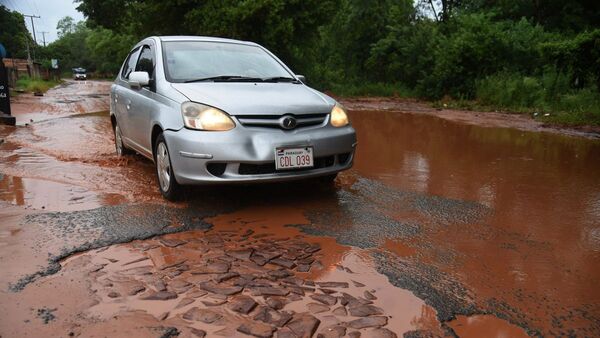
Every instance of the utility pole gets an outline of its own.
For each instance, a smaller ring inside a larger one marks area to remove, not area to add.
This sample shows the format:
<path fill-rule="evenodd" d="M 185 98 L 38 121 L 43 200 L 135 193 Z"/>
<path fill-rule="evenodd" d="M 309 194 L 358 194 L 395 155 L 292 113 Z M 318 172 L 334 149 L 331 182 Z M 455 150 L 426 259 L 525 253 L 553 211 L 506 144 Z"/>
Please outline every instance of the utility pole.
<path fill-rule="evenodd" d="M 34 22 L 33 18 L 41 18 L 40 16 L 30 15 L 23 14 L 24 17 L 30 17 L 31 21 L 32 28 L 34 41 L 33 41 L 34 43 L 32 47 L 33 53 L 33 58 L 35 61 L 35 47 L 37 44 L 35 29 Z"/>
<path fill-rule="evenodd" d="M 45 34 L 49 33 L 50 32 L 41 31 L 40 33 L 42 34 L 43 38 L 43 44 L 45 48 L 46 46 Z"/>
<path fill-rule="evenodd" d="M 35 30 L 34 21 L 33 19 L 36 18 L 41 18 L 40 16 L 30 15 L 23 14 L 24 17 L 30 17 L 32 26 L 33 33 L 34 43 L 37 43 Z"/>

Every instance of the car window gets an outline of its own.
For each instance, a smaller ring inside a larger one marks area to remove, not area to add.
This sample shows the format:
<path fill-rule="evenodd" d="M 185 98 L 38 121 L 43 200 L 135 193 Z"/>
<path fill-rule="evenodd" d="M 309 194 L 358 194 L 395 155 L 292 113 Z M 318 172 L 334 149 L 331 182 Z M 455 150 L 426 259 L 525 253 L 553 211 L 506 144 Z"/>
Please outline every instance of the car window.
<path fill-rule="evenodd" d="M 144 71 L 148 73 L 150 78 L 153 78 L 154 67 L 155 63 L 154 58 L 154 54 L 152 50 L 149 46 L 144 46 L 141 51 L 139 59 L 136 66 L 135 71 Z"/>
<path fill-rule="evenodd" d="M 122 71 L 121 76 L 124 79 L 128 79 L 130 73 L 133 71 L 136 64 L 138 53 L 139 55 L 139 48 L 135 48 L 129 55 L 126 61 Z"/>
<path fill-rule="evenodd" d="M 163 51 L 167 78 L 173 82 L 181 82 L 194 79 L 218 76 L 233 76 L 256 77 L 291 77 L 290 73 L 277 61 L 260 47 L 249 45 L 229 43 L 192 41 L 172 41 L 164 43 Z"/>

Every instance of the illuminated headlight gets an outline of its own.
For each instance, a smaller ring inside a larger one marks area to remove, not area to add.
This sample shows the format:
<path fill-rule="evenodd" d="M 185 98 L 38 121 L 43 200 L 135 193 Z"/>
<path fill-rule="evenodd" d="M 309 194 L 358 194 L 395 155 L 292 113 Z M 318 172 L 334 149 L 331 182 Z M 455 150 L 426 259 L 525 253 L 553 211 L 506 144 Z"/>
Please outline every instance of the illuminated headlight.
<path fill-rule="evenodd" d="M 331 124 L 335 127 L 341 127 L 345 126 L 349 124 L 349 120 L 347 114 L 344 109 L 340 104 L 336 103 L 331 112 Z"/>
<path fill-rule="evenodd" d="M 184 123 L 187 128 L 199 130 L 214 131 L 226 131 L 234 128 L 235 124 L 231 118 L 224 112 L 216 108 L 192 102 L 184 102 L 181 107 Z"/>

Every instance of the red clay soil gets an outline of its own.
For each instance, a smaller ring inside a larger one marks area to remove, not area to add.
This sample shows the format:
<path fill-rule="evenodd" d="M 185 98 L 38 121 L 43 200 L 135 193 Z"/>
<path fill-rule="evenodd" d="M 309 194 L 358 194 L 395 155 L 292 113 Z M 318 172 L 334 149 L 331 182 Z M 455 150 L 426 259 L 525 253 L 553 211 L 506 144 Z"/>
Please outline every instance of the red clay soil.
<path fill-rule="evenodd" d="M 453 121 L 469 124 L 487 127 L 513 128 L 526 131 L 534 131 L 556 133 L 566 135 L 577 136 L 589 138 L 600 138 L 600 126 L 584 126 L 576 127 L 547 124 L 534 119 L 530 116 L 525 114 L 513 114 L 505 112 L 483 112 L 452 109 L 445 109 L 433 108 L 430 104 L 413 99 L 367 97 L 363 98 L 341 98 L 340 101 L 344 106 L 351 110 L 387 111 L 413 113 L 431 115 Z"/>

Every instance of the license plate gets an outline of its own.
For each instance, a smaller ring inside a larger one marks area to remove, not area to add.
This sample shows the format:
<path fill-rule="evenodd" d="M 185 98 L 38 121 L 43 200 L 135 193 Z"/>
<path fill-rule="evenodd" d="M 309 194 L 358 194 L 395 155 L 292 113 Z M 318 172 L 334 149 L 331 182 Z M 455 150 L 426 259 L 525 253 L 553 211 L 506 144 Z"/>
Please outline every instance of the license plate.
<path fill-rule="evenodd" d="M 314 167 L 313 154 L 313 147 L 297 147 L 295 148 L 275 148 L 275 154 L 276 170 L 281 170 L 299 168 Z"/>

